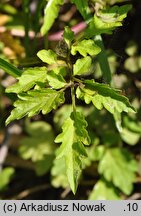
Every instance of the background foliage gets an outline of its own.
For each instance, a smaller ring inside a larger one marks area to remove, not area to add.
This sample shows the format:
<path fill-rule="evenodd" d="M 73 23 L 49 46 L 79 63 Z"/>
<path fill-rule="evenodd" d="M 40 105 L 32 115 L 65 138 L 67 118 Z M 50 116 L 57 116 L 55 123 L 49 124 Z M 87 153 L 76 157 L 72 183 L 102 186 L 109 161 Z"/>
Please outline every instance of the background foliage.
<path fill-rule="evenodd" d="M 0 4 L 0 117 L 0 163 L 5 153 L 6 157 L 2 162 L 0 174 L 0 199 L 113 199 L 141 199 L 140 182 L 140 165 L 141 161 L 140 148 L 141 125 L 140 112 L 140 72 L 141 66 L 140 51 L 141 47 L 140 36 L 140 15 L 141 3 L 137 1 L 110 0 L 104 1 L 97 0 L 90 1 L 88 6 L 88 1 L 79 1 L 75 0 L 67 1 L 51 1 L 50 5 L 46 1 L 10 0 L 3 0 Z M 72 110 L 70 93 L 67 88 L 65 94 L 57 90 L 66 86 L 66 72 L 63 61 L 67 54 L 67 50 L 71 43 L 72 60 L 74 76 L 83 76 L 85 88 L 79 84 L 76 91 L 77 101 L 77 111 L 75 115 L 71 114 Z M 101 44 L 97 35 L 102 34 L 105 49 L 103 56 L 99 56 Z M 83 20 L 90 20 L 89 11 L 96 14 L 85 31 Z M 79 29 L 81 23 L 83 28 L 75 37 L 76 43 L 73 43 L 74 35 L 68 27 Z M 65 30 L 64 35 L 65 43 L 58 41 L 59 30 Z M 46 78 L 53 89 L 42 90 L 46 84 Z M 99 13 L 99 6 L 103 7 L 108 6 L 107 10 Z M 9 122 L 17 119 L 22 119 L 5 126 L 5 121 Z M 79 148 L 72 145 L 75 139 L 79 144 Z M 107 106 L 107 99 L 114 107 L 114 113 L 111 106 Z M 108 55 L 109 69 L 105 60 L 105 55 Z M 122 20 L 126 17 L 125 12 L 131 9 L 122 25 Z M 115 88 L 122 89 L 122 96 L 118 92 Z M 106 85 L 107 82 L 112 84 L 112 89 Z M 51 72 L 47 74 L 46 63 Z M 105 68 L 113 73 L 104 73 Z M 123 95 L 129 98 L 131 106 Z M 81 157 L 86 156 L 86 150 L 88 156 L 81 161 Z M 92 39 L 96 34 L 95 45 Z M 92 143 L 88 146 L 89 142 L 88 133 Z M 119 113 L 125 111 L 120 119 Z M 65 104 L 60 106 L 65 97 Z M 14 103 L 16 108 L 11 112 Z M 91 56 L 98 56 L 92 60 L 91 60 Z M 16 77 L 19 81 L 14 85 Z M 31 104 L 27 101 L 32 97 Z M 32 118 L 23 117 L 27 114 Z M 118 17 L 114 16 L 118 10 Z M 130 112 L 135 108 L 137 112 Z M 124 5 L 129 4 L 120 8 L 116 7 Z M 70 186 L 73 191 L 75 195 L 70 191 Z M 61 57 L 58 62 L 57 55 Z M 85 34 L 85 40 L 81 39 Z M 55 67 L 56 61 L 59 66 Z M 86 145 L 83 150 L 82 144 Z M 80 172 L 83 167 L 83 173 Z M 17 101 L 17 93 L 19 98 Z M 86 126 L 88 131 L 87 135 Z"/>

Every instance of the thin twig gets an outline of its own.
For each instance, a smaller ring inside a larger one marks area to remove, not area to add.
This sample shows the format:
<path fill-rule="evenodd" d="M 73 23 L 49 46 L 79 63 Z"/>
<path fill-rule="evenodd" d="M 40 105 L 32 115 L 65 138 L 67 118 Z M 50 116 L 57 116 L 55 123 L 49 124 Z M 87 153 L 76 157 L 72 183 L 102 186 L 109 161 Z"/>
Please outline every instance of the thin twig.
<path fill-rule="evenodd" d="M 45 184 L 43 185 L 38 185 L 34 187 L 27 189 L 21 192 L 17 195 L 11 198 L 8 199 L 12 200 L 21 200 L 30 195 L 31 194 L 36 193 L 36 192 L 50 188 L 50 185 L 49 184 Z"/>
<path fill-rule="evenodd" d="M 70 187 L 67 187 L 61 194 L 61 198 L 64 199 L 71 191 Z"/>
<path fill-rule="evenodd" d="M 5 159 L 4 165 L 8 165 L 12 166 L 16 168 L 20 168 L 24 169 L 35 170 L 35 166 L 34 163 L 33 163 L 29 160 L 25 160 L 15 155 L 9 153 L 7 156 L 6 161 Z"/>
<path fill-rule="evenodd" d="M 74 5 L 64 14 L 60 15 L 60 18 L 58 18 L 62 21 L 66 22 L 70 21 L 70 20 L 75 13 L 77 9 L 76 8 Z"/>
<path fill-rule="evenodd" d="M 134 193 L 134 194 L 127 198 L 127 200 L 136 200 L 141 199 L 141 193 Z"/>

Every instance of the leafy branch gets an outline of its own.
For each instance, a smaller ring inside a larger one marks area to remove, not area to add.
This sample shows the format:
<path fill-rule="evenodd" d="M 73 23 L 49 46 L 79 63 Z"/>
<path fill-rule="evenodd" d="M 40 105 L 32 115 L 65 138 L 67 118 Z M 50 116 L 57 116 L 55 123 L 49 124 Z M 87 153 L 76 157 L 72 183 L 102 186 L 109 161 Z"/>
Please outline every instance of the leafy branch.
<path fill-rule="evenodd" d="M 116 6 L 109 8 L 103 8 L 100 10 L 96 11 L 93 17 L 90 14 L 90 9 L 88 5 L 88 1 L 82 1 L 72 0 L 71 2 L 75 4 L 77 8 L 88 25 L 82 37 L 78 40 L 75 39 L 74 33 L 69 27 L 65 27 L 62 37 L 57 46 L 55 51 L 49 49 L 47 50 L 43 49 L 36 54 L 45 65 L 44 67 L 39 67 L 29 68 L 21 72 L 14 67 L 0 59 L 0 65 L 7 72 L 17 78 L 17 82 L 6 89 L 6 93 L 16 93 L 18 98 L 14 104 L 14 108 L 6 121 L 8 125 L 11 121 L 20 119 L 26 116 L 31 117 L 40 113 L 47 114 L 65 103 L 65 93 L 69 88 L 71 95 L 72 109 L 70 114 L 63 124 L 61 133 L 56 137 L 55 142 L 61 144 L 56 153 L 58 160 L 63 158 L 65 162 L 65 169 L 69 184 L 74 194 L 76 193 L 77 188 L 82 170 L 85 166 L 84 161 L 88 154 L 85 146 L 91 144 L 87 129 L 87 122 L 82 112 L 78 112 L 77 100 L 83 100 L 86 105 L 92 103 L 94 107 L 100 110 L 104 108 L 112 114 L 117 122 L 117 116 L 120 123 L 117 123 L 117 128 L 121 127 L 121 112 L 135 112 L 128 99 L 118 90 L 110 87 L 111 81 L 111 74 L 107 58 L 102 39 L 101 34 L 111 34 L 115 28 L 122 25 L 123 19 L 127 16 L 127 12 L 131 9 L 131 5 L 125 5 L 120 7 Z M 124 167 L 117 166 L 118 162 L 114 161 L 111 155 L 114 154 L 122 159 L 125 165 L 128 165 L 121 151 L 116 149 L 110 149 L 101 160 L 99 166 L 99 173 L 102 174 L 105 180 L 102 179 L 97 185 L 101 188 L 103 187 L 111 181 L 117 187 L 121 189 L 120 184 L 123 184 L 123 179 L 118 181 L 111 170 L 106 172 L 105 169 L 110 169 L 109 163 L 102 162 L 109 159 L 119 173 Z M 59 12 L 59 7 L 65 2 L 62 0 L 58 1 L 54 0 L 50 0 L 47 4 L 45 10 L 44 22 L 40 32 L 44 35 L 47 34 L 53 23 L 57 17 Z M 98 83 L 93 80 L 85 79 L 89 74 L 90 69 L 93 64 L 93 60 L 97 58 L 104 77 L 108 84 L 104 84 Z M 133 168 L 128 170 L 131 175 L 131 180 L 127 183 L 131 190 L 131 185 L 134 179 L 134 173 L 137 169 L 135 164 Z M 124 188 L 123 192 L 128 193 L 128 189 L 124 183 Z"/>

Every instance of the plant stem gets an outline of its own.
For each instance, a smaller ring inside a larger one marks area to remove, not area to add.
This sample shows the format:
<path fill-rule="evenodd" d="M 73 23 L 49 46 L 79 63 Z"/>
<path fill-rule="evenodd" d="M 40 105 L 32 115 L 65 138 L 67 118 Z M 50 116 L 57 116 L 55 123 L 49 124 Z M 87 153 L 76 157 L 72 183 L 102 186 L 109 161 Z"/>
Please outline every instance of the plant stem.
<path fill-rule="evenodd" d="M 29 35 L 28 36 L 29 30 L 29 0 L 24 0 L 23 3 L 23 12 L 24 18 L 23 16 L 24 20 L 24 25 L 25 35 L 24 39 L 26 54 L 26 56 L 30 56 L 30 45 L 29 47 L 30 42 Z"/>
<path fill-rule="evenodd" d="M 44 37 L 44 45 L 45 49 L 48 49 L 48 34 L 45 34 Z"/>
<path fill-rule="evenodd" d="M 70 72 L 70 76 L 71 88 L 71 94 L 72 104 L 74 115 L 76 113 L 76 109 L 75 96 L 74 82 L 73 71 L 73 67 L 70 57 L 70 53 L 71 55 L 70 51 L 71 50 L 69 50 L 67 58 L 67 62 L 66 62 L 68 66 Z"/>
<path fill-rule="evenodd" d="M 106 52 L 104 46 L 103 41 L 101 35 L 96 35 L 94 39 L 95 43 L 101 48 L 101 51 L 98 56 L 98 61 L 103 75 L 104 81 L 110 85 L 112 84 L 112 77 L 110 68 Z"/>
<path fill-rule="evenodd" d="M 76 112 L 76 108 L 75 97 L 75 93 L 74 86 L 72 86 L 71 89 L 71 94 L 72 102 L 73 112 L 75 113 Z"/>
<path fill-rule="evenodd" d="M 110 68 L 107 56 L 104 45 L 103 40 L 101 36 L 102 35 L 96 35 L 94 38 L 95 43 L 101 48 L 101 52 L 99 53 L 97 57 L 98 59 L 99 64 L 103 75 L 104 81 L 110 85 L 112 85 L 112 77 Z M 88 25 L 89 23 L 91 19 L 92 18 L 88 16 L 88 20 L 87 18 L 86 22 Z"/>
<path fill-rule="evenodd" d="M 38 33 L 40 26 L 40 19 L 42 11 L 42 9 L 44 6 L 45 1 L 37 1 L 36 10 L 34 16 L 35 14 L 33 21 L 33 25 L 32 23 L 35 34 L 35 37 L 33 41 L 33 47 L 32 45 L 33 49 L 33 53 L 35 53 L 36 50 L 38 45 Z"/>

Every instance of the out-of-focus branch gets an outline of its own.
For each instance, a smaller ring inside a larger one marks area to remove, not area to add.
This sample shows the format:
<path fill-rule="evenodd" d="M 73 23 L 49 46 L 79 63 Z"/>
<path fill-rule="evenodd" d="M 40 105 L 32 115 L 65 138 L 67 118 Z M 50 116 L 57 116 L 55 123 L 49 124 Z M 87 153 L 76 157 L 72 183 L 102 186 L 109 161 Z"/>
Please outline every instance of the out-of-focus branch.
<path fill-rule="evenodd" d="M 34 193 L 38 192 L 42 190 L 46 190 L 50 188 L 50 185 L 48 184 L 44 184 L 42 185 L 38 185 L 32 188 L 27 189 L 21 192 L 17 195 L 11 198 L 8 199 L 10 200 L 21 200 Z"/>
<path fill-rule="evenodd" d="M 86 27 L 86 23 L 84 22 L 80 22 L 80 23 L 72 27 L 71 29 L 74 33 L 75 35 L 79 33 L 85 29 Z M 61 31 L 57 32 L 53 34 L 48 35 L 48 40 L 51 41 L 58 41 L 62 38 L 63 32 L 64 31 Z"/>
<path fill-rule="evenodd" d="M 75 13 L 77 10 L 75 6 L 74 5 L 64 14 L 60 15 L 59 20 L 66 22 L 70 21 L 72 17 Z"/>
<path fill-rule="evenodd" d="M 12 167 L 19 168 L 33 170 L 35 170 L 35 166 L 34 165 L 31 161 L 25 160 L 17 156 L 11 154 L 7 154 L 9 155 L 7 156 L 4 164 L 7 165 L 14 166 Z"/>
<path fill-rule="evenodd" d="M 74 31 L 74 34 L 77 34 L 84 30 L 86 28 L 86 24 L 85 22 L 81 22 L 71 28 L 72 31 Z M 51 41 L 59 41 L 61 39 L 63 32 L 64 31 L 59 31 L 48 35 L 48 40 Z M 24 30 L 16 29 L 11 29 L 13 30 L 9 30 L 10 34 L 17 37 L 25 37 L 25 32 Z M 42 38 L 41 34 L 39 33 L 36 35 L 34 31 L 29 31 L 28 34 L 30 38 L 31 39 L 35 38 L 33 37 Z M 7 29 L 7 28 L 3 26 L 0 26 L 0 33 L 2 33 L 8 30 Z"/>

